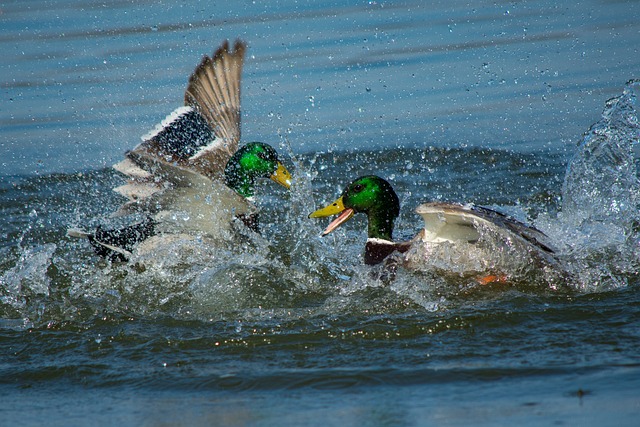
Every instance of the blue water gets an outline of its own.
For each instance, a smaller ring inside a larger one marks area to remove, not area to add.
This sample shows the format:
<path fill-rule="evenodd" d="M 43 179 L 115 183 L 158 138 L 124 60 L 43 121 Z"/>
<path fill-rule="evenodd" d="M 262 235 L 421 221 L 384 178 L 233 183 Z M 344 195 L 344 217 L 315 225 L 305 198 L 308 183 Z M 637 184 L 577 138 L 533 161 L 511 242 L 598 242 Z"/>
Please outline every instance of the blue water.
<path fill-rule="evenodd" d="M 632 1 L 524 2 L 299 2 L 150 2 L 24 1 L 0 3 L 0 205 L 4 219 L 0 224 L 0 410 L 3 425 L 384 425 L 636 425 L 640 406 L 640 320 L 637 150 L 639 85 L 625 83 L 640 76 L 640 3 Z M 98 259 L 86 244 L 65 237 L 67 227 L 100 225 L 122 202 L 110 189 L 123 180 L 109 167 L 180 103 L 188 76 L 203 54 L 210 54 L 222 40 L 240 37 L 250 44 L 242 83 L 243 139 L 271 142 L 296 176 L 291 193 L 263 184 L 257 202 L 268 219 L 261 239 L 240 248 L 193 248 L 143 255 L 122 266 Z M 574 273 L 573 280 L 560 290 L 543 281 L 488 287 L 400 271 L 394 283 L 379 282 L 361 262 L 364 220 L 356 217 L 333 236 L 318 238 L 325 222 L 308 220 L 305 215 L 336 197 L 349 180 L 371 172 L 385 177 L 395 186 L 403 205 L 397 234 L 413 235 L 421 225 L 412 208 L 429 199 L 471 202 L 497 208 L 546 231 Z"/>

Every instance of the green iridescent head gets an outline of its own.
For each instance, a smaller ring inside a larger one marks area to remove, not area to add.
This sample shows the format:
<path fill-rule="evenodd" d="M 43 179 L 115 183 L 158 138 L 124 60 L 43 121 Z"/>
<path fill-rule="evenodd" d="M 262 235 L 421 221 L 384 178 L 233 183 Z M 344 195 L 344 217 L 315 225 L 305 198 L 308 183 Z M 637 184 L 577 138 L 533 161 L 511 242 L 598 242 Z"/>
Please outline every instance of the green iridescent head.
<path fill-rule="evenodd" d="M 237 151 L 229 160 L 225 168 L 225 180 L 227 185 L 244 197 L 252 197 L 254 193 L 255 178 L 269 178 L 289 189 L 291 182 L 291 176 L 287 170 L 279 160 L 277 153 L 270 145 L 259 142 L 252 142 L 246 144 Z"/>
<path fill-rule="evenodd" d="M 356 213 L 362 212 L 368 216 L 368 238 L 377 238 L 392 240 L 392 233 L 395 219 L 398 217 L 400 208 L 398 197 L 389 182 L 377 176 L 372 175 L 361 177 L 350 183 L 344 190 L 340 198 L 325 208 L 317 210 L 308 216 L 312 218 L 341 214 L 324 230 L 323 235 L 328 234 L 350 218 Z"/>

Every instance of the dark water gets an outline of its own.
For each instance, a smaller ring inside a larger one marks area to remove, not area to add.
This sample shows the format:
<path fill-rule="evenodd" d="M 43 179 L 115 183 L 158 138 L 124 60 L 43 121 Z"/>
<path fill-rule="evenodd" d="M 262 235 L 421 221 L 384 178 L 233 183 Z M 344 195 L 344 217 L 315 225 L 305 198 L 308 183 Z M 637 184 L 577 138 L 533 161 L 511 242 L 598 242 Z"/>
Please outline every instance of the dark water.
<path fill-rule="evenodd" d="M 4 218 L 0 226 L 0 417 L 8 425 L 635 425 L 640 408 L 640 321 L 637 148 L 639 84 L 625 85 L 639 70 L 639 2 L 498 2 L 470 6 L 465 2 L 255 3 L 224 5 L 202 1 L 159 6 L 151 2 L 33 2 L 9 2 L 0 6 L 2 101 L 0 108 L 0 204 Z M 108 167 L 180 102 L 186 78 L 203 53 L 210 53 L 223 38 L 245 38 L 251 44 L 243 84 L 243 136 L 276 144 L 296 178 L 290 194 L 265 184 L 257 201 L 267 219 L 262 239 L 254 237 L 239 247 L 207 247 L 189 242 L 135 255 L 129 264 L 111 264 L 94 256 L 86 244 L 65 237 L 68 226 L 94 227 L 122 202 L 110 189 L 122 180 Z M 308 220 L 306 214 L 336 197 L 346 181 L 371 172 L 385 177 L 396 187 L 403 206 L 397 234 L 410 236 L 421 226 L 413 207 L 426 200 L 467 201 L 498 208 L 547 232 L 574 275 L 560 290 L 541 279 L 484 287 L 467 280 L 444 280 L 434 274 L 400 271 L 394 283 L 377 280 L 361 262 L 364 220 L 357 217 L 333 235 L 319 239 L 324 222 Z"/>

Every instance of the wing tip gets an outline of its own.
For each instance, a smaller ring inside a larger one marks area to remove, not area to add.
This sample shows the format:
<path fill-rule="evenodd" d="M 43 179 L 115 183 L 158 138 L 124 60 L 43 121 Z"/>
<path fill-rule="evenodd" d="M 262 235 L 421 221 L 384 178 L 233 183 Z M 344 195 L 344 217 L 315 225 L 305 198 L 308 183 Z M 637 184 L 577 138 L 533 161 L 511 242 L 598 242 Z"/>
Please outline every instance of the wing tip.
<path fill-rule="evenodd" d="M 224 61 L 227 56 L 238 58 L 242 64 L 248 44 L 239 38 L 234 41 L 233 50 L 230 50 L 229 40 L 224 40 L 211 56 L 205 54 L 190 76 L 188 88 L 189 87 L 197 82 L 201 70 L 205 69 L 219 61 Z M 191 98 L 188 89 L 185 93 L 185 105 L 191 105 Z"/>
<path fill-rule="evenodd" d="M 214 61 L 223 56 L 227 54 L 234 56 L 238 56 L 243 57 L 247 47 L 247 43 L 238 38 L 234 41 L 233 50 L 232 52 L 229 48 L 230 44 L 228 39 L 223 41 L 219 48 L 215 51 L 212 57 Z"/>

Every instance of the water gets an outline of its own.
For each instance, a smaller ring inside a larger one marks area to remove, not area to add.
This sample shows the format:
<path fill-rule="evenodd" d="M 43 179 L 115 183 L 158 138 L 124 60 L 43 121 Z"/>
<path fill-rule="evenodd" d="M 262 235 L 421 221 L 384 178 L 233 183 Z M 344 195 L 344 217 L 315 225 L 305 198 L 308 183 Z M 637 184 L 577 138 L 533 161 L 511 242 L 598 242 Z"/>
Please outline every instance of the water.
<path fill-rule="evenodd" d="M 0 226 L 0 412 L 7 425 L 187 425 L 634 425 L 640 409 L 637 150 L 639 84 L 624 85 L 638 74 L 638 2 L 492 3 L 472 8 L 463 2 L 364 2 L 356 4 L 287 2 L 226 5 L 193 2 L 162 6 L 141 2 L 105 5 L 79 1 L 51 2 L 7 2 L 0 7 L 2 102 L 0 109 L 0 199 L 4 220 Z M 68 226 L 92 227 L 102 222 L 122 201 L 110 190 L 122 180 L 108 167 L 181 101 L 186 78 L 203 53 L 210 53 L 222 39 L 238 36 L 251 44 L 243 84 L 243 134 L 246 140 L 262 140 L 276 144 L 296 178 L 291 194 L 265 183 L 258 203 L 267 219 L 262 238 L 248 237 L 239 248 L 181 242 L 138 254 L 127 264 L 111 264 L 94 256 L 86 244 L 64 237 Z M 305 215 L 336 197 L 350 179 L 371 172 L 385 177 L 395 186 L 403 206 L 396 235 L 412 235 L 421 223 L 413 208 L 427 199 L 469 202 L 495 207 L 546 231 L 575 275 L 568 287 L 558 289 L 543 280 L 486 288 L 467 280 L 445 280 L 433 274 L 400 271 L 394 283 L 379 282 L 360 261 L 365 225 L 359 217 L 326 238 L 317 237 L 325 223 Z"/>

